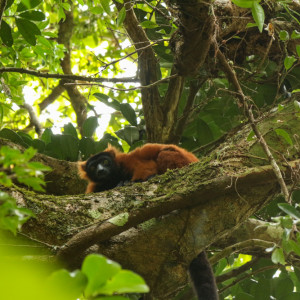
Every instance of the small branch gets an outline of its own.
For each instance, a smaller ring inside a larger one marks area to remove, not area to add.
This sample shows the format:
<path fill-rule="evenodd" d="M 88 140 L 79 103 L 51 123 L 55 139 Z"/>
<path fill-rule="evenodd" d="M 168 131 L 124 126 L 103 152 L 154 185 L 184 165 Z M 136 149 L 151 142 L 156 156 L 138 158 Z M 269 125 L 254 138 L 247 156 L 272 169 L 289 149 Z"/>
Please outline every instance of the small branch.
<path fill-rule="evenodd" d="M 25 108 L 27 110 L 29 114 L 30 122 L 29 126 L 34 126 L 35 130 L 39 137 L 40 136 L 41 136 L 43 129 L 42 125 L 40 124 L 39 120 L 34 111 L 31 105 L 24 103 L 21 107 Z"/>
<path fill-rule="evenodd" d="M 166 19 L 170 21 L 171 22 L 172 22 L 178 26 L 181 25 L 177 22 L 179 21 L 173 20 L 173 18 L 172 17 L 166 14 L 160 9 L 157 7 L 152 5 L 152 4 L 145 0 L 142 1 L 144 2 L 151 8 L 155 11 L 159 13 L 161 15 Z"/>
<path fill-rule="evenodd" d="M 290 202 L 289 192 L 283 178 L 282 174 L 278 165 L 267 144 L 263 136 L 258 129 L 256 125 L 256 121 L 253 115 L 251 107 L 249 107 L 247 98 L 244 94 L 237 78 L 236 74 L 227 61 L 225 56 L 220 50 L 217 45 L 217 43 L 215 43 L 217 51 L 217 57 L 221 64 L 225 73 L 227 74 L 228 79 L 233 85 L 236 90 L 239 101 L 239 105 L 243 107 L 245 115 L 248 117 L 251 126 L 259 142 L 267 156 L 279 183 L 283 194 L 287 202 Z"/>
<path fill-rule="evenodd" d="M 156 44 L 160 42 L 169 41 L 169 39 L 159 39 L 159 40 L 152 42 L 149 44 L 143 47 L 139 47 L 138 50 L 136 50 L 126 55 L 119 59 L 118 59 L 106 64 L 101 68 L 105 69 L 109 66 L 117 63 L 135 54 L 140 52 L 141 50 L 145 50 L 150 47 L 151 47 Z"/>
<path fill-rule="evenodd" d="M 273 247 L 275 243 L 271 242 L 257 239 L 253 239 L 249 240 L 243 241 L 242 242 L 231 245 L 227 247 L 220 252 L 211 257 L 210 262 L 212 265 L 214 264 L 223 258 L 227 257 L 231 254 L 242 250 L 246 248 L 250 248 L 259 247 L 266 248 Z"/>
<path fill-rule="evenodd" d="M 257 70 L 260 71 L 267 57 L 267 55 L 268 55 L 273 42 L 274 37 L 272 35 L 269 42 L 269 43 L 263 58 L 258 67 Z"/>
<path fill-rule="evenodd" d="M 110 87 L 105 85 L 99 84 L 95 84 L 77 83 L 65 83 L 64 85 L 68 86 L 69 85 L 81 85 L 98 86 L 109 89 L 119 91 L 129 91 L 143 89 L 148 89 L 153 87 L 159 84 L 170 80 L 179 76 L 177 74 L 173 74 L 175 75 L 172 75 L 157 81 L 148 85 L 143 86 L 139 86 L 131 88 L 125 89 Z"/>
<path fill-rule="evenodd" d="M 43 111 L 46 107 L 54 102 L 63 92 L 65 90 L 61 81 L 56 87 L 54 87 L 50 95 L 49 95 L 40 103 L 39 104 L 40 111 Z"/>
<path fill-rule="evenodd" d="M 197 83 L 197 84 L 193 81 L 190 82 L 190 88 L 188 98 L 183 112 L 181 117 L 178 121 L 176 127 L 174 137 L 172 142 L 176 144 L 179 143 L 181 137 L 184 129 L 189 118 L 191 114 L 192 108 L 194 104 L 195 98 L 201 86 L 206 80 L 206 78 L 202 79 L 200 83 Z"/>
<path fill-rule="evenodd" d="M 118 78 L 103 78 L 99 77 L 99 78 L 83 76 L 68 74 L 53 74 L 36 71 L 26 69 L 22 68 L 8 67 L 4 67 L 6 68 L 0 68 L 0 73 L 11 72 L 24 74 L 28 74 L 36 77 L 45 78 L 52 78 L 57 79 L 85 81 L 90 82 L 107 82 L 118 83 L 135 82 L 139 82 L 139 81 L 136 77 Z"/>
<path fill-rule="evenodd" d="M 251 268 L 255 263 L 257 263 L 260 258 L 258 257 L 254 257 L 252 260 L 246 263 L 240 267 L 238 268 L 236 268 L 231 271 L 224 274 L 220 275 L 216 277 L 216 282 L 219 283 L 223 282 L 239 275 L 245 272 Z"/>

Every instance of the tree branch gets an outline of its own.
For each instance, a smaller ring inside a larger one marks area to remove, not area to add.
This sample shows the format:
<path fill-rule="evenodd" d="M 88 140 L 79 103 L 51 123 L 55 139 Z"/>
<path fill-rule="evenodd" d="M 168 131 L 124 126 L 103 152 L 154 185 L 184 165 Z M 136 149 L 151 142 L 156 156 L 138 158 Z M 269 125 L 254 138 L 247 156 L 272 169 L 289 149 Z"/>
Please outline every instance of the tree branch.
<path fill-rule="evenodd" d="M 126 9 L 126 17 L 123 24 L 135 47 L 138 53 L 138 66 L 140 82 L 143 87 L 158 81 L 157 74 L 157 65 L 158 63 L 152 47 L 148 47 L 151 43 L 137 18 L 133 9 L 133 3 L 129 0 L 124 0 L 124 6 Z M 160 94 L 157 86 L 156 85 L 149 89 L 142 89 L 141 91 L 144 117 L 146 125 L 147 137 L 149 142 L 163 142 L 161 133 L 162 131 L 164 115 L 160 102 Z M 114 2 L 119 11 L 122 9 L 123 5 L 114 0 Z M 152 121 L 156 119 L 156 123 Z M 142 50 L 145 46 L 146 49 Z"/>
<path fill-rule="evenodd" d="M 231 254 L 235 253 L 236 252 L 240 252 L 245 249 L 249 248 L 260 247 L 265 249 L 271 247 L 273 247 L 275 243 L 273 242 L 266 241 L 257 239 L 251 239 L 253 240 L 248 240 L 237 243 L 229 246 L 224 249 L 220 252 L 216 254 L 210 259 L 210 264 L 214 264 L 223 258 L 227 257 Z"/>
<path fill-rule="evenodd" d="M 21 107 L 25 108 L 28 112 L 29 113 L 30 123 L 27 127 L 31 127 L 34 126 L 35 130 L 39 137 L 40 136 L 41 136 L 43 129 L 42 125 L 40 124 L 39 120 L 32 107 L 32 106 L 26 103 L 24 103 Z"/>
<path fill-rule="evenodd" d="M 208 78 L 205 78 L 199 81 L 201 83 L 193 81 L 190 82 L 190 86 L 188 98 L 183 112 L 177 123 L 174 135 L 174 138 L 172 139 L 172 143 L 178 144 L 179 142 L 187 122 L 187 121 L 191 114 L 192 108 L 194 104 L 194 101 L 199 90 L 201 86 L 206 80 Z"/>
<path fill-rule="evenodd" d="M 258 257 L 255 257 L 250 261 L 238 268 L 234 269 L 231 271 L 224 274 L 220 275 L 216 277 L 216 282 L 219 283 L 223 282 L 239 275 L 246 272 L 248 270 L 256 263 L 260 260 L 259 259 Z"/>
<path fill-rule="evenodd" d="M 9 72 L 14 73 L 28 74 L 36 77 L 45 78 L 63 79 L 66 81 L 72 81 L 79 80 L 77 81 L 96 82 L 104 82 L 121 83 L 134 82 L 138 82 L 139 80 L 138 79 L 134 77 L 118 78 L 103 78 L 101 77 L 97 78 L 93 77 L 83 76 L 68 74 L 52 74 L 36 71 L 21 68 L 9 67 L 3 67 L 5 68 L 0 68 L 0 73 L 5 73 Z"/>
<path fill-rule="evenodd" d="M 52 89 L 52 91 L 49 96 L 47 96 L 40 104 L 39 102 L 39 107 L 41 112 L 49 105 L 51 104 L 64 92 L 65 88 L 64 89 L 63 85 L 61 81 L 57 86 Z"/>

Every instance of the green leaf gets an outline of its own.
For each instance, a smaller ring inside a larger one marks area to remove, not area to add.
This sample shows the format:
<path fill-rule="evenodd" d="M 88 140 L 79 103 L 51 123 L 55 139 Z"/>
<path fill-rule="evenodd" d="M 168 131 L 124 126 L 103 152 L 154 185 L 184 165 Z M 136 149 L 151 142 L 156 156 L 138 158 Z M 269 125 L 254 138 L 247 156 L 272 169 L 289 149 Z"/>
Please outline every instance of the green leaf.
<path fill-rule="evenodd" d="M 46 145 L 50 143 L 52 139 L 53 134 L 51 130 L 52 129 L 46 128 L 41 137 L 41 139 L 44 143 L 45 142 Z"/>
<path fill-rule="evenodd" d="M 32 161 L 28 163 L 28 166 L 31 168 L 40 172 L 40 171 L 44 172 L 47 171 L 51 171 L 52 169 L 52 168 L 43 164 L 39 162 L 33 161 Z"/>
<path fill-rule="evenodd" d="M 121 103 L 120 106 L 120 110 L 123 115 L 125 118 L 131 125 L 136 126 L 137 126 L 137 118 L 134 110 L 130 104 L 128 103 Z"/>
<path fill-rule="evenodd" d="M 299 243 L 297 243 L 293 240 L 289 240 L 289 245 L 290 243 L 292 250 L 296 253 L 294 254 L 300 255 L 300 247 Z"/>
<path fill-rule="evenodd" d="M 53 135 L 50 143 L 46 145 L 45 154 L 59 159 L 71 161 L 77 161 L 79 156 L 79 140 L 70 135 L 64 134 L 66 135 Z"/>
<path fill-rule="evenodd" d="M 45 183 L 41 178 L 37 177 L 30 177 L 26 174 L 25 176 L 18 176 L 18 181 L 23 184 L 27 185 L 27 186 L 32 188 L 36 191 L 43 192 L 45 192 L 45 190 L 42 186 L 46 185 L 45 184 Z"/>
<path fill-rule="evenodd" d="M 108 221 L 113 224 L 117 226 L 121 226 L 125 225 L 128 221 L 129 214 L 126 212 L 127 213 L 122 213 L 116 216 L 109 219 Z"/>
<path fill-rule="evenodd" d="M 284 63 L 285 69 L 288 70 L 292 67 L 295 61 L 297 61 L 297 59 L 293 56 L 287 56 L 286 58 L 285 56 Z"/>
<path fill-rule="evenodd" d="M 52 50 L 50 51 L 46 52 L 49 54 L 53 53 L 52 52 L 53 46 L 51 41 L 50 41 L 44 37 L 42 36 L 37 36 L 37 39 L 39 42 L 40 43 L 46 47 Z M 45 48 L 43 47 L 44 52 L 45 52 Z"/>
<path fill-rule="evenodd" d="M 297 111 L 299 112 L 300 110 L 300 102 L 299 102 L 295 100 L 294 102 L 294 106 Z"/>
<path fill-rule="evenodd" d="M 82 138 L 79 142 L 79 150 L 81 154 L 82 159 L 85 160 L 89 158 L 89 157 L 97 152 L 96 149 L 96 143 L 92 138 L 88 137 L 82 137 Z"/>
<path fill-rule="evenodd" d="M 255 23 L 247 23 L 246 28 L 250 28 L 257 27 L 257 24 Z M 242 39 L 240 37 L 237 38 Z"/>
<path fill-rule="evenodd" d="M 97 7 L 92 7 L 90 10 L 90 12 L 97 15 L 102 14 L 103 14 L 103 8 L 99 6 L 95 6 Z"/>
<path fill-rule="evenodd" d="M 101 0 L 101 2 L 100 2 L 105 12 L 106 12 L 109 16 L 111 12 L 110 9 L 110 4 L 111 0 Z"/>
<path fill-rule="evenodd" d="M 158 26 L 157 24 L 151 21 L 144 21 L 143 23 L 142 21 L 140 25 L 144 28 L 148 28 L 150 29 L 154 28 L 157 28 Z"/>
<path fill-rule="evenodd" d="M 30 135 L 25 133 L 21 131 L 18 131 L 17 133 L 28 146 L 31 146 L 32 145 L 32 141 L 33 141 Z"/>
<path fill-rule="evenodd" d="M 112 295 L 115 293 L 121 294 L 126 293 L 145 293 L 149 292 L 149 288 L 141 277 L 133 272 L 128 270 L 122 270 L 116 274 L 111 280 L 107 282 L 108 283 L 98 290 L 99 293 L 107 294 L 108 295 Z"/>
<path fill-rule="evenodd" d="M 296 31 L 298 30 L 293 30 L 291 37 L 293 39 L 299 39 L 300 37 L 300 32 Z"/>
<path fill-rule="evenodd" d="M 252 0 L 232 0 L 233 3 L 238 6 L 244 8 L 252 8 L 253 4 L 254 1 Z"/>
<path fill-rule="evenodd" d="M 126 17 L 126 11 L 125 7 L 122 7 L 122 8 L 119 12 L 117 19 L 117 26 L 121 26 L 123 23 Z"/>
<path fill-rule="evenodd" d="M 98 117 L 89 117 L 88 120 L 87 118 L 83 124 L 83 135 L 87 137 L 92 137 L 95 131 L 98 126 Z"/>
<path fill-rule="evenodd" d="M 107 96 L 107 95 L 99 93 L 94 93 L 93 95 L 103 103 L 108 106 L 113 108 L 116 110 L 120 111 L 128 122 L 132 125 L 135 126 L 137 126 L 137 118 L 134 110 L 129 103 L 119 103 L 117 100 L 113 99 L 110 101 L 109 102 L 110 97 Z"/>
<path fill-rule="evenodd" d="M 28 43 L 34 46 L 36 45 L 36 35 L 41 35 L 41 33 L 38 27 L 32 22 L 25 19 L 17 18 L 16 19 L 16 24 L 20 33 Z"/>
<path fill-rule="evenodd" d="M 115 132 L 116 135 L 120 138 L 124 140 L 131 146 L 137 141 L 139 140 L 139 131 L 137 127 L 130 126 L 126 126 L 125 128 Z"/>
<path fill-rule="evenodd" d="M 296 51 L 298 56 L 300 57 L 300 45 L 296 45 Z"/>
<path fill-rule="evenodd" d="M 117 100 L 113 99 L 111 100 L 113 101 L 109 101 L 110 97 L 104 94 L 100 93 L 94 93 L 93 95 L 99 100 L 106 105 L 113 108 L 114 109 L 118 111 L 120 111 L 120 104 Z"/>
<path fill-rule="evenodd" d="M 274 287 L 273 296 L 275 296 L 275 299 L 285 300 L 287 298 L 285 297 L 289 295 L 293 292 L 294 286 L 294 285 L 291 279 L 287 277 L 282 279 L 280 276 L 276 282 L 276 278 L 272 283 L 274 284 Z"/>
<path fill-rule="evenodd" d="M 19 13 L 19 17 L 30 20 L 35 21 L 42 21 L 46 19 L 44 18 L 46 18 L 44 13 L 40 11 L 33 10 L 31 11 L 26 11 L 20 14 Z"/>
<path fill-rule="evenodd" d="M 289 133 L 282 129 L 275 129 L 276 134 L 279 136 L 283 137 L 288 144 L 292 146 L 293 146 L 293 143 L 292 138 L 291 140 Z"/>
<path fill-rule="evenodd" d="M 235 300 L 254 300 L 255 298 L 255 297 L 247 293 L 243 292 L 239 292 L 235 297 Z"/>
<path fill-rule="evenodd" d="M 0 131 L 0 137 L 7 139 L 13 142 L 23 146 L 25 147 L 29 147 L 28 146 L 18 134 L 12 130 L 5 128 Z"/>
<path fill-rule="evenodd" d="M 92 299 L 95 300 L 125 300 L 132 299 L 130 298 L 121 296 L 113 295 L 115 296 L 102 296 L 98 298 Z M 132 298 L 133 299 L 138 299 L 136 298 Z M 115 0 L 118 2 L 120 1 Z"/>
<path fill-rule="evenodd" d="M 72 300 L 81 298 L 81 296 L 87 283 L 87 279 L 85 275 L 81 271 L 77 271 L 70 273 L 66 270 L 62 269 L 52 273 L 49 278 L 46 279 L 46 284 L 47 290 L 50 294 L 50 296 L 46 299 L 58 299 L 56 294 L 58 289 L 60 292 L 60 299 L 68 300 Z M 51 291 L 55 294 L 51 297 Z"/>
<path fill-rule="evenodd" d="M 62 8 L 67 11 L 70 11 L 71 9 L 71 5 L 69 3 L 65 2 L 64 2 L 62 3 L 61 4 Z"/>
<path fill-rule="evenodd" d="M 284 265 L 285 265 L 285 260 L 283 250 L 280 248 L 278 248 L 274 250 L 272 254 L 271 259 L 274 264 L 279 264 L 277 263 Z"/>
<path fill-rule="evenodd" d="M 284 296 L 284 300 L 299 300 L 300 298 L 300 292 L 293 292 L 289 294 Z"/>
<path fill-rule="evenodd" d="M 17 12 L 19 12 L 35 8 L 37 6 L 43 1 L 41 0 L 22 0 L 19 4 L 17 8 Z"/>
<path fill-rule="evenodd" d="M 217 269 L 216 267 L 214 274 L 215 272 L 215 276 L 216 276 L 220 275 L 227 266 L 227 260 L 228 259 L 224 258 L 220 260 L 217 265 Z"/>
<path fill-rule="evenodd" d="M 13 40 L 11 27 L 3 20 L 2 21 L 0 31 L 0 36 L 2 40 L 2 41 L 6 46 L 11 47 L 13 44 Z"/>
<path fill-rule="evenodd" d="M 285 30 L 281 30 L 279 34 L 280 40 L 285 41 L 289 40 L 289 33 Z"/>
<path fill-rule="evenodd" d="M 278 206 L 280 209 L 289 215 L 293 218 L 298 219 L 296 220 L 300 220 L 300 212 L 294 207 L 287 203 L 279 203 Z"/>
<path fill-rule="evenodd" d="M 63 20 L 63 22 L 66 18 L 66 17 L 63 7 L 60 6 L 58 12 L 58 20 Z"/>
<path fill-rule="evenodd" d="M 247 141 L 251 141 L 256 139 L 256 136 L 253 130 L 252 130 L 249 134 L 247 138 Z"/>
<path fill-rule="evenodd" d="M 82 268 L 82 273 L 85 274 L 88 279 L 88 283 L 86 287 L 84 292 L 86 297 L 97 295 L 99 292 L 99 290 L 121 270 L 121 266 L 117 263 L 108 259 L 101 255 L 92 254 L 86 257 L 83 263 Z"/>
<path fill-rule="evenodd" d="M 6 3 L 5 10 L 7 10 L 10 6 L 11 8 L 11 6 L 14 2 L 14 0 L 7 0 L 7 5 Z M 3 23 L 3 20 L 2 21 Z"/>
<path fill-rule="evenodd" d="M 72 136 L 77 139 L 78 139 L 77 131 L 76 130 L 72 123 L 67 123 L 69 124 L 64 125 L 64 129 L 63 133 L 66 134 L 68 134 Z"/>
<path fill-rule="evenodd" d="M 252 14 L 255 21 L 258 26 L 260 32 L 262 33 L 263 29 L 263 28 L 265 17 L 264 11 L 262 7 L 259 3 L 258 1 L 253 1 L 252 9 Z"/>

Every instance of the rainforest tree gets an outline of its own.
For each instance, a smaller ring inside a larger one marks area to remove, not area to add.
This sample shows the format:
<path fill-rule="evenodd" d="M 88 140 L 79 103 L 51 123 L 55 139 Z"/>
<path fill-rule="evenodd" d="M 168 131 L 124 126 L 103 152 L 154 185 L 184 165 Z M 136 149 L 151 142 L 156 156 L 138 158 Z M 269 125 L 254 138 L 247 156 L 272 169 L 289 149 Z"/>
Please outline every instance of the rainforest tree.
<path fill-rule="evenodd" d="M 5 263 L 2 280 L 8 288 L 1 293 L 8 298 L 35 299 L 29 281 L 38 283 L 32 286 L 57 286 L 60 281 L 65 288 L 43 297 L 70 299 L 108 299 L 109 295 L 122 294 L 114 299 L 155 299 L 194 299 L 186 270 L 191 260 L 202 250 L 207 249 L 218 284 L 220 299 L 300 299 L 300 236 L 297 225 L 300 219 L 299 165 L 300 99 L 300 4 L 298 0 L 196 0 L 184 1 L 74 0 L 70 1 L 0 0 L 0 144 L 0 225 L 5 248 L 1 253 L 2 258 L 18 264 Z M 110 144 L 126 152 L 147 142 L 177 144 L 199 156 L 199 163 L 155 177 L 148 182 L 135 184 L 100 193 L 83 195 L 86 183 L 78 178 L 76 162 L 103 150 Z M 150 288 L 150 292 L 140 277 L 123 269 L 116 263 L 111 263 L 103 256 L 87 255 L 93 253 L 101 254 L 120 263 L 123 267 L 142 275 Z M 37 265 L 46 265 L 43 280 L 30 271 Z M 16 274 L 30 279 L 15 289 L 13 279 Z M 67 270 L 82 269 L 72 274 L 62 270 L 52 273 L 59 260 Z M 46 292 L 36 288 L 37 299 Z M 112 281 L 106 274 L 116 274 Z"/>

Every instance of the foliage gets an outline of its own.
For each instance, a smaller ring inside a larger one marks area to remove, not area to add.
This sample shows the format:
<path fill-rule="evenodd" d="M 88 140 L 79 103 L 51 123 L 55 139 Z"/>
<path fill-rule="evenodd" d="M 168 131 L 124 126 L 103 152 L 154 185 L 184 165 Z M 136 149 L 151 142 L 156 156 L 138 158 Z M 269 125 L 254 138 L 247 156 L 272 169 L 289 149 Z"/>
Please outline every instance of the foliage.
<path fill-rule="evenodd" d="M 80 299 L 107 299 L 116 300 L 129 299 L 124 296 L 112 296 L 115 295 L 129 293 L 145 293 L 149 291 L 149 289 L 142 278 L 133 272 L 127 270 L 123 270 L 119 264 L 108 259 L 100 255 L 90 255 L 85 258 L 81 269 L 71 273 L 65 270 L 60 270 L 52 273 L 47 283 L 50 291 L 58 287 L 65 288 L 63 287 L 68 287 L 63 294 L 59 293 L 59 296 L 56 292 L 53 296 L 57 299 L 57 295 L 60 299 L 76 299 L 80 297 Z"/>
<path fill-rule="evenodd" d="M 2 185 L 9 187 L 12 185 L 12 179 L 17 178 L 18 182 L 32 188 L 37 191 L 44 191 L 42 186 L 46 184 L 43 179 L 44 176 L 42 172 L 50 171 L 51 168 L 42 164 L 38 162 L 34 162 L 30 161 L 34 156 L 37 152 L 32 148 L 28 148 L 22 153 L 18 150 L 4 146 L 0 148 L 0 161 L 1 169 L 0 176 L 0 181 Z"/>
<path fill-rule="evenodd" d="M 8 0 L 2 19 L 0 33 L 1 42 L 0 81 L 0 136 L 26 148 L 24 153 L 4 147 L 0 148 L 0 184 L 9 188 L 14 180 L 41 192 L 44 184 L 42 173 L 50 170 L 30 160 L 36 151 L 63 160 L 74 161 L 84 159 L 106 148 L 108 143 L 125 150 L 133 149 L 147 141 L 146 123 L 142 91 L 149 88 L 140 89 L 140 56 L 124 28 L 128 14 L 121 0 L 72 1 Z M 233 5 L 243 8 L 246 16 L 252 16 L 243 30 L 228 31 L 232 17 L 222 14 L 217 40 L 220 48 L 233 68 L 243 88 L 245 96 L 249 98 L 257 116 L 271 108 L 281 110 L 287 101 L 300 90 L 300 77 L 299 12 L 295 11 L 289 1 L 232 0 Z M 299 224 L 298 191 L 294 191 L 291 205 L 276 199 L 260 213 L 265 220 L 275 222 L 284 228 L 282 242 L 269 249 L 270 258 L 255 262 L 253 257 L 234 254 L 220 261 L 215 268 L 216 275 L 223 275 L 253 260 L 253 265 L 246 272 L 221 283 L 219 287 L 224 290 L 220 299 L 255 299 L 299 299 L 300 273 L 296 267 L 289 266 L 291 256 L 300 255 L 300 238 L 298 233 L 293 234 L 293 228 Z M 235 93 L 223 70 L 215 60 L 215 49 L 211 49 L 207 59 L 196 75 L 186 77 L 182 87 L 179 104 L 175 111 L 176 125 L 186 118 L 182 131 L 176 141 L 189 150 L 204 148 L 219 140 L 229 132 L 247 121 L 235 98 Z M 88 258 L 82 270 L 74 273 L 59 271 L 51 276 L 47 283 L 72 289 L 72 293 L 61 293 L 61 298 L 78 297 L 84 292 L 87 298 L 108 299 L 115 292 L 146 292 L 146 286 L 131 273 L 120 269 L 119 265 L 102 258 L 92 256 Z M 150 42 L 157 61 L 156 75 L 160 104 L 169 94 L 168 81 L 159 81 L 173 74 L 175 57 L 171 48 L 180 26 L 177 16 L 164 1 L 133 2 L 135 16 Z M 18 208 L 11 197 L 1 191 L 0 196 L 0 227 L 15 232 L 33 214 L 22 208 Z M 74 84 L 73 80 L 60 79 L 59 75 L 70 75 L 62 63 L 69 59 L 71 72 L 100 80 L 91 86 L 87 78 L 77 81 L 76 90 L 84 99 L 79 113 L 73 96 L 63 84 Z M 278 123 L 274 132 L 287 147 L 297 147 L 292 135 L 285 130 L 284 124 Z M 97 281 L 88 264 L 93 260 L 116 274 L 113 280 L 108 280 L 103 272 L 97 273 Z M 74 28 L 64 36 L 60 26 L 71 15 Z M 29 104 L 38 117 L 42 130 L 40 134 L 30 111 L 24 103 Z M 27 292 L 18 296 L 23 299 L 33 299 Z M 25 268 L 20 280 L 30 274 L 29 268 Z M 19 68 L 17 72 L 6 72 L 3 68 Z M 193 89 L 196 90 L 192 105 L 189 106 Z M 248 137 L 248 142 L 256 138 L 253 131 Z M 6 265 L 8 274 L 13 275 L 17 268 L 10 270 Z M 78 121 L 86 112 L 87 116 L 82 124 Z M 277 20 L 290 26 L 277 26 Z M 296 110 L 299 111 L 299 101 L 294 100 Z M 123 289 L 123 274 L 128 284 Z M 53 77 L 41 76 L 48 73 L 57 75 Z M 37 289 L 37 294 L 43 294 L 43 289 Z M 210 14 L 216 13 L 212 4 Z M 162 120 L 150 120 L 153 124 Z M 24 69 L 38 73 L 24 72 Z M 51 294 L 53 299 L 59 296 Z"/>
<path fill-rule="evenodd" d="M 37 151 L 32 148 L 28 148 L 22 154 L 19 150 L 10 148 L 3 145 L 0 149 L 0 184 L 5 187 L 11 187 L 13 183 L 13 180 L 17 180 L 18 182 L 31 188 L 37 191 L 44 191 L 43 186 L 45 185 L 43 172 L 51 170 L 51 167 L 45 166 L 38 162 L 32 162 L 30 161 Z M 14 198 L 9 195 L 4 191 L 0 191 L 0 229 L 8 230 L 15 234 L 20 227 L 31 217 L 35 215 L 31 211 L 25 208 L 18 207 Z"/>
<path fill-rule="evenodd" d="M 4 230 L 8 230 L 15 234 L 17 233 L 17 229 L 21 229 L 19 228 L 31 217 L 35 215 L 29 210 L 25 208 L 21 208 L 17 206 L 16 201 L 13 197 L 9 196 L 7 193 L 0 191 L 0 229 Z"/>
<path fill-rule="evenodd" d="M 69 272 L 65 269 L 61 269 L 54 271 L 48 266 L 41 266 L 41 264 L 27 263 L 17 258 L 12 259 L 9 254 L 1 252 L 0 259 L 2 269 L 0 277 L 2 283 L 1 298 L 15 300 L 19 299 L 30 300 L 44 299 L 73 300 L 79 299 L 86 300 L 100 299 L 113 300 L 131 299 L 129 294 L 136 293 L 145 293 L 149 291 L 148 287 L 140 276 L 128 270 L 122 269 L 120 265 L 100 255 L 90 255 L 86 257 L 83 263 L 82 269 Z M 15 282 L 18 282 L 18 288 L 13 287 Z"/>

